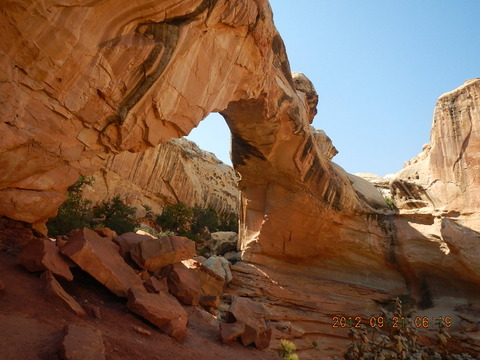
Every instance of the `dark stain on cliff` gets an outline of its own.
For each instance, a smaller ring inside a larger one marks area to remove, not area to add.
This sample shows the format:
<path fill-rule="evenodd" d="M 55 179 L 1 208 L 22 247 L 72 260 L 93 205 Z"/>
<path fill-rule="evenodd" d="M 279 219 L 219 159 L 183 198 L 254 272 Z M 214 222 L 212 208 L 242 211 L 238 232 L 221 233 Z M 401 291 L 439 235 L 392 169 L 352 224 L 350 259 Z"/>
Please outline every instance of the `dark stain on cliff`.
<path fill-rule="evenodd" d="M 121 102 L 118 108 L 118 114 L 122 124 L 131 109 L 135 106 L 158 79 L 165 70 L 169 62 L 178 43 L 179 35 L 181 27 L 190 23 L 200 14 L 207 10 L 209 13 L 216 3 L 216 0 L 205 0 L 191 13 L 168 19 L 162 23 L 150 22 L 138 24 L 135 33 L 141 35 L 150 40 L 153 40 L 154 46 L 152 50 L 145 61 L 139 66 L 138 71 L 144 72 L 142 78 L 125 97 Z"/>
<path fill-rule="evenodd" d="M 241 165 L 243 166 L 246 165 L 246 160 L 253 156 L 258 158 L 262 160 L 267 160 L 264 156 L 255 146 L 251 144 L 236 133 L 232 132 L 232 162 L 234 166 Z"/>
<path fill-rule="evenodd" d="M 433 302 L 431 292 L 428 284 L 425 278 L 423 278 L 420 283 L 420 295 L 419 308 L 422 309 L 427 309 L 433 307 Z"/>
<path fill-rule="evenodd" d="M 420 208 L 426 205 L 425 199 L 434 205 L 435 203 L 426 190 L 421 185 L 413 183 L 403 180 L 395 180 L 391 185 L 392 195 L 399 198 L 403 198 L 406 204 L 411 208 Z"/>
<path fill-rule="evenodd" d="M 397 235 L 397 229 L 394 220 L 394 216 L 390 215 L 378 215 L 377 220 L 379 225 L 383 232 L 387 240 L 385 258 L 386 265 L 398 271 L 403 278 L 405 282 L 408 296 L 417 299 L 419 305 L 424 309 L 432 306 L 431 295 L 428 285 L 425 279 L 419 277 L 409 263 L 404 260 L 401 256 L 399 257 L 401 250 L 399 247 Z"/>
<path fill-rule="evenodd" d="M 291 69 L 286 54 L 286 49 L 283 40 L 278 33 L 272 38 L 272 50 L 276 56 L 275 61 L 279 63 L 275 64 L 279 66 L 285 77 L 293 89 L 295 88 L 293 80 L 291 73 Z"/>

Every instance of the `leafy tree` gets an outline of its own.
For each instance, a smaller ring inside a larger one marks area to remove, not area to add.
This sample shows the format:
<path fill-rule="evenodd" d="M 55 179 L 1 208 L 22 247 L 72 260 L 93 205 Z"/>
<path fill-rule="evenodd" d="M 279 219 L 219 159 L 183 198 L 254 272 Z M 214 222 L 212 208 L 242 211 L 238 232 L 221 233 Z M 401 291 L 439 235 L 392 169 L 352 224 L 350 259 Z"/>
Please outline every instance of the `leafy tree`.
<path fill-rule="evenodd" d="M 156 218 L 157 223 L 165 230 L 174 232 L 178 235 L 185 236 L 196 241 L 206 238 L 209 233 L 219 231 L 233 231 L 238 232 L 238 217 L 235 213 L 231 213 L 222 218 L 211 208 L 205 208 L 199 205 L 195 205 L 192 209 L 183 203 L 178 203 L 164 208 L 163 213 Z"/>
<path fill-rule="evenodd" d="M 239 219 L 237 214 L 233 212 L 231 212 L 223 218 L 220 221 L 218 228 L 219 231 L 231 231 L 239 233 L 238 232 L 238 225 Z"/>
<path fill-rule="evenodd" d="M 211 233 L 212 232 L 218 231 L 219 225 L 219 220 L 218 216 L 214 210 L 210 208 L 204 208 L 196 204 L 193 209 L 192 225 L 191 230 L 194 234 L 202 234 L 205 232 Z"/>
<path fill-rule="evenodd" d="M 48 234 L 53 237 L 67 233 L 73 229 L 78 228 L 89 227 L 93 217 L 92 208 L 92 201 L 83 199 L 82 195 L 83 189 L 93 183 L 93 178 L 89 177 L 81 176 L 76 182 L 67 189 L 67 199 L 60 207 L 56 217 L 52 218 L 47 221 Z"/>
<path fill-rule="evenodd" d="M 163 230 L 168 230 L 172 231 L 177 234 L 184 236 L 190 231 L 193 215 L 193 210 L 183 203 L 180 202 L 173 205 L 168 206 L 164 208 L 162 214 L 157 216 L 156 221 L 161 226 Z"/>
<path fill-rule="evenodd" d="M 99 224 L 100 224 L 113 230 L 120 234 L 133 231 L 135 228 L 135 215 L 136 211 L 135 208 L 128 205 L 117 195 L 109 201 L 104 201 L 100 204 L 95 205 L 93 209 L 94 220 L 100 220 Z"/>

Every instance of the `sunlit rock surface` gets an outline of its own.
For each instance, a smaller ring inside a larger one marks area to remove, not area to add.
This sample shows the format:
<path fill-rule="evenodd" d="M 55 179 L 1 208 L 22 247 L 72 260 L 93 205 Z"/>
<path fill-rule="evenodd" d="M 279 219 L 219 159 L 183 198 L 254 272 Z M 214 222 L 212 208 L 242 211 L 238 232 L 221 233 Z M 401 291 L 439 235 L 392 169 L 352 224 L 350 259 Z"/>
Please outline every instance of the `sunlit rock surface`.
<path fill-rule="evenodd" d="M 123 151 L 139 152 L 190 132 L 209 112 L 221 112 L 231 130 L 233 165 L 240 175 L 241 207 L 240 245 L 244 260 L 259 268 L 243 270 L 253 280 L 237 284 L 237 289 L 274 305 L 273 317 L 299 306 L 310 309 L 299 317 L 306 323 L 292 330 L 332 338 L 328 317 L 339 312 L 362 311 L 361 315 L 378 310 L 377 302 L 401 294 L 412 297 L 420 307 L 430 307 L 444 297 L 460 299 L 455 303 L 472 303 L 480 279 L 476 212 L 478 205 L 476 171 L 478 152 L 478 79 L 442 97 L 436 109 L 432 142 L 424 153 L 392 183 L 392 194 L 401 214 L 380 199 L 373 186 L 350 176 L 331 160 L 337 151 L 326 136 L 310 128 L 318 100 L 312 84 L 301 73 L 292 75 L 282 39 L 275 28 L 269 3 L 261 0 L 221 1 L 183 0 L 53 1 L 5 2 L 0 13 L 0 167 L 0 215 L 34 224 L 38 228 L 57 211 L 67 188 L 82 174 L 92 174 L 114 158 L 121 160 Z M 307 293 L 321 282 L 326 292 L 334 289 L 339 295 L 323 296 L 317 292 Z M 307 323 L 311 313 L 321 319 Z M 347 338 L 342 334 L 340 342 L 343 346 Z M 271 282 L 259 290 L 262 281 Z"/>
<path fill-rule="evenodd" d="M 110 199 L 118 195 L 128 204 L 137 208 L 137 212 L 145 211 L 143 205 L 148 205 L 153 213 L 160 213 L 164 206 L 182 202 L 191 207 L 195 205 L 213 209 L 219 214 L 237 213 L 239 208 L 239 191 L 237 185 L 237 176 L 232 168 L 216 158 L 214 154 L 202 150 L 194 143 L 185 139 L 174 139 L 140 153 L 124 152 L 113 156 L 109 156 L 104 167 L 95 173 L 93 184 L 84 190 L 84 196 L 94 202 Z"/>

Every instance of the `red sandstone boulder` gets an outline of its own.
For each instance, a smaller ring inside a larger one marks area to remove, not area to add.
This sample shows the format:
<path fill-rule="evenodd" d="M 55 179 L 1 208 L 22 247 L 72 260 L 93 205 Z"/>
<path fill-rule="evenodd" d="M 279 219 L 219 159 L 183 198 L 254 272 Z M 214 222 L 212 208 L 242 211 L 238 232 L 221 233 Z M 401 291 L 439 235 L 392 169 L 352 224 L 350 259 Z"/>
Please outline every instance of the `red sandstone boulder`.
<path fill-rule="evenodd" d="M 268 348 L 271 339 L 272 331 L 268 319 L 269 314 L 262 304 L 246 298 L 240 297 L 234 297 L 227 313 L 227 323 L 239 323 L 244 324 L 244 330 L 240 337 L 242 343 L 245 347 L 253 343 L 259 349 L 263 349 Z M 227 325 L 225 332 L 225 337 L 229 334 Z"/>
<path fill-rule="evenodd" d="M 152 236 L 149 235 L 139 234 L 133 232 L 129 232 L 121 235 L 115 238 L 114 241 L 119 246 L 122 257 L 126 258 L 130 255 L 130 251 L 139 243 L 143 241 L 151 240 Z"/>
<path fill-rule="evenodd" d="M 153 276 L 144 281 L 144 285 L 147 291 L 151 293 L 158 293 L 161 291 L 168 291 L 167 279 L 166 278 L 158 279 L 157 277 Z"/>
<path fill-rule="evenodd" d="M 181 263 L 173 265 L 167 280 L 170 293 L 175 296 L 178 300 L 187 305 L 198 305 L 200 300 L 201 295 L 200 278 L 198 273 Z"/>
<path fill-rule="evenodd" d="M 184 260 L 193 258 L 195 255 L 195 243 L 187 238 L 179 236 L 168 236 L 158 239 L 145 236 L 145 239 L 136 243 L 130 250 L 131 257 L 139 266 L 153 272 L 166 266 L 178 263 Z"/>
<path fill-rule="evenodd" d="M 85 228 L 81 230 L 75 230 L 69 233 L 69 240 L 63 247 L 61 252 L 69 257 L 81 268 L 107 287 L 111 291 L 119 296 L 126 297 L 129 288 L 144 289 L 142 281 L 132 268 L 127 265 L 119 253 L 117 245 L 105 238 L 100 237 L 96 232 Z"/>
<path fill-rule="evenodd" d="M 100 360 L 105 359 L 105 347 L 103 343 L 102 335 L 101 331 L 92 327 L 87 327 L 70 324 L 65 326 L 64 330 L 65 336 L 60 349 L 60 355 L 63 360 Z"/>
<path fill-rule="evenodd" d="M 102 237 L 107 238 L 110 240 L 113 240 L 118 237 L 118 234 L 113 230 L 109 228 L 105 227 L 100 227 L 102 228 L 95 228 L 94 231 Z"/>
<path fill-rule="evenodd" d="M 81 306 L 72 296 L 67 293 L 54 277 L 51 272 L 47 271 L 42 274 L 42 277 L 46 282 L 45 286 L 47 291 L 51 297 L 61 301 L 61 303 L 70 309 L 79 316 L 85 316 L 86 314 L 85 310 Z"/>
<path fill-rule="evenodd" d="M 241 336 L 245 331 L 245 326 L 243 323 L 239 322 L 234 322 L 236 323 L 220 323 L 220 334 L 222 342 L 225 344 L 231 343 Z"/>
<path fill-rule="evenodd" d="M 25 269 L 31 272 L 44 271 L 48 271 L 69 281 L 73 280 L 73 276 L 69 268 L 67 261 L 63 258 L 58 249 L 52 241 L 47 239 L 34 239 L 28 243 L 26 247 L 22 251 L 19 256 L 19 262 Z"/>
<path fill-rule="evenodd" d="M 164 273 L 168 278 L 169 291 L 183 303 L 187 305 L 201 305 L 207 307 L 217 308 L 219 304 L 219 298 L 223 291 L 224 280 L 223 278 L 194 260 L 186 260 L 179 264 L 176 264 L 165 270 Z"/>
<path fill-rule="evenodd" d="M 185 336 L 188 319 L 187 313 L 174 297 L 164 292 L 156 294 L 149 293 L 145 291 L 139 291 L 135 289 L 129 289 L 127 308 L 134 313 L 142 317 L 156 326 L 169 335 L 178 340 Z"/>

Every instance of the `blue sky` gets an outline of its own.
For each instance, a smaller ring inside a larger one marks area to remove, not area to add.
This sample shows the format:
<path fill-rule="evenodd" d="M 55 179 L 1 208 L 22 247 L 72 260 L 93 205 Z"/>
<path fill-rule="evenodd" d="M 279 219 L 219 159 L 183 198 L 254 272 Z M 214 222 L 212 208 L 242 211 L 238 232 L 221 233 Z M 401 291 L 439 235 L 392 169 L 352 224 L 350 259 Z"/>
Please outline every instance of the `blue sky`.
<path fill-rule="evenodd" d="M 312 81 L 319 95 L 318 113 L 312 125 L 327 132 L 339 152 L 333 160 L 350 172 L 369 172 L 383 175 L 401 170 L 404 161 L 409 160 L 421 151 L 423 144 L 428 143 L 435 102 L 440 95 L 461 85 L 468 79 L 480 77 L 480 0 L 301 0 L 295 1 L 271 0 L 275 23 L 285 43 L 292 71 L 304 72 Z M 215 153 L 222 161 L 229 163 L 230 137 L 226 124 L 218 114 L 213 114 L 203 121 L 188 137 L 204 149 Z"/>

